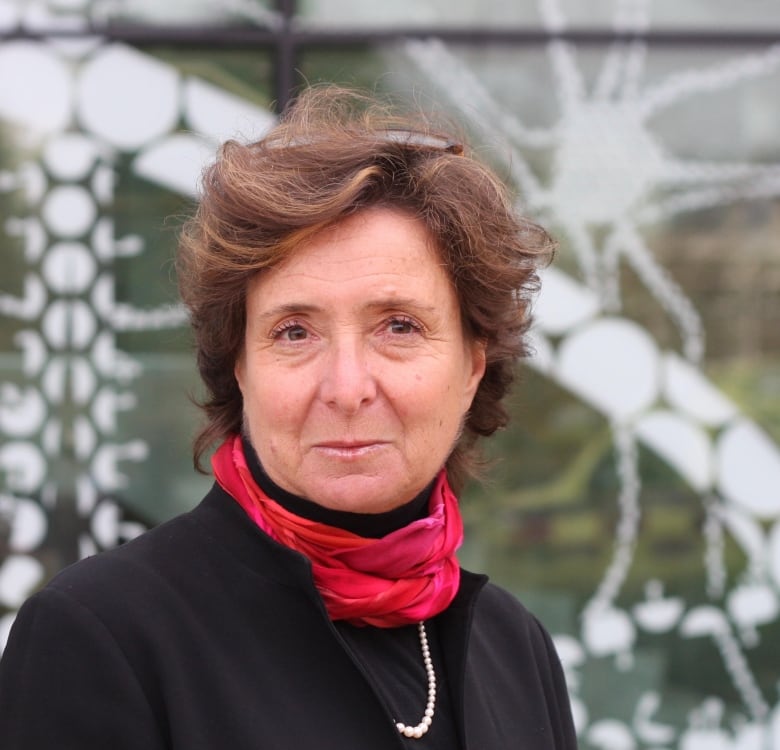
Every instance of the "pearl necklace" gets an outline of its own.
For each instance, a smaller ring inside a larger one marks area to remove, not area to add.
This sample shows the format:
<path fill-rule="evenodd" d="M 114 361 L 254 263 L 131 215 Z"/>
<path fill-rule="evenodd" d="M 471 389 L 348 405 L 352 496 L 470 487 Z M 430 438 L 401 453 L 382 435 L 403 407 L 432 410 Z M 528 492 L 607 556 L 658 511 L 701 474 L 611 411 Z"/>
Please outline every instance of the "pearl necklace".
<path fill-rule="evenodd" d="M 424 622 L 420 621 L 418 625 L 418 631 L 423 659 L 427 676 L 427 682 L 428 688 L 427 692 L 428 698 L 422 719 L 417 726 L 408 726 L 401 722 L 395 723 L 399 733 L 408 738 L 420 738 L 429 730 L 433 719 L 436 696 L 436 678 L 427 638 Z"/>

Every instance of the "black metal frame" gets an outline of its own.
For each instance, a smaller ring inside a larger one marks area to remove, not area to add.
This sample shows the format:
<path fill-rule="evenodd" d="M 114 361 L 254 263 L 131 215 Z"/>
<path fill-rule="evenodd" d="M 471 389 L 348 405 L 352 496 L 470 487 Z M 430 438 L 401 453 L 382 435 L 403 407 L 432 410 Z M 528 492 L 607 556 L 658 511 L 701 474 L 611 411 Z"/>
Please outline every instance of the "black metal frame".
<path fill-rule="evenodd" d="M 114 23 L 77 30 L 30 31 L 22 29 L 0 34 L 0 41 L 12 39 L 34 39 L 93 36 L 142 47 L 162 44 L 179 47 L 241 47 L 249 49 L 265 48 L 274 54 L 274 96 L 276 109 L 282 110 L 302 82 L 298 73 L 299 49 L 306 47 L 345 47 L 394 42 L 403 39 L 438 38 L 446 42 L 478 46 L 540 46 L 555 40 L 562 40 L 585 46 L 641 41 L 651 46 L 670 47 L 738 47 L 765 46 L 780 43 L 780 30 L 771 31 L 752 29 L 734 31 L 722 30 L 649 30 L 641 32 L 573 28 L 552 32 L 540 28 L 516 27 L 511 29 L 424 27 L 354 30 L 302 29 L 295 22 L 296 0 L 276 0 L 275 4 L 279 22 L 276 28 L 195 26 L 180 27 Z"/>

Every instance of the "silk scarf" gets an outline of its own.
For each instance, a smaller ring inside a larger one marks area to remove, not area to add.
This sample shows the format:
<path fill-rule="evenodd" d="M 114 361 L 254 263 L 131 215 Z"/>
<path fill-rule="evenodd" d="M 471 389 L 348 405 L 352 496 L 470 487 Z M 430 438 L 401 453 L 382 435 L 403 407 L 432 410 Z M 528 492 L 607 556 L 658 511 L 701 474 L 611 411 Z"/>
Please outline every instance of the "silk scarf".
<path fill-rule="evenodd" d="M 215 476 L 221 487 L 237 501 L 253 521 L 267 534 L 280 543 L 305 555 L 311 562 L 314 581 L 331 619 L 348 621 L 354 624 L 392 627 L 419 622 L 439 614 L 450 604 L 458 590 L 460 571 L 455 554 L 463 539 L 463 528 L 457 500 L 447 481 L 446 472 L 442 470 L 435 481 L 429 505 L 429 515 L 378 539 L 365 538 L 351 532 L 295 515 L 266 495 L 256 483 L 247 464 L 240 435 L 229 437 L 211 458 Z"/>

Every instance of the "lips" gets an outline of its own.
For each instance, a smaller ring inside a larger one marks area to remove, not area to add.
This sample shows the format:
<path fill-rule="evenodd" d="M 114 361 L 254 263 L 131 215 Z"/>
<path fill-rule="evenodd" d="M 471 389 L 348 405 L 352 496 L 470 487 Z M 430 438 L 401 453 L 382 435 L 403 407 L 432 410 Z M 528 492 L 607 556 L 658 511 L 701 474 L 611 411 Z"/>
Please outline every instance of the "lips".
<path fill-rule="evenodd" d="M 315 444 L 314 448 L 317 452 L 333 458 L 346 459 L 356 459 L 368 456 L 380 450 L 387 444 L 385 441 L 373 440 L 362 440 L 360 441 L 333 441 Z"/>

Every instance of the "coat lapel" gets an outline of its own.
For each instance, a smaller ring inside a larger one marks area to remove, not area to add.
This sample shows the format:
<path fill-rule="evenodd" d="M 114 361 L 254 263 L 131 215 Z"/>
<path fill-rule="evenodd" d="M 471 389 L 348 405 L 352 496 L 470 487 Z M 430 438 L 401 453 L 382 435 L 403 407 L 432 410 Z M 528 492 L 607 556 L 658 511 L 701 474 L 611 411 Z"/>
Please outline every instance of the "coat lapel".
<path fill-rule="evenodd" d="M 443 655 L 458 734 L 462 750 L 470 750 L 474 748 L 488 748 L 492 745 L 482 743 L 479 738 L 467 735 L 467 715 L 466 684 L 468 668 L 467 653 L 472 620 L 477 598 L 481 589 L 487 581 L 487 576 L 474 574 L 467 571 L 461 571 L 461 579 L 458 593 L 449 608 L 435 618 Z"/>

